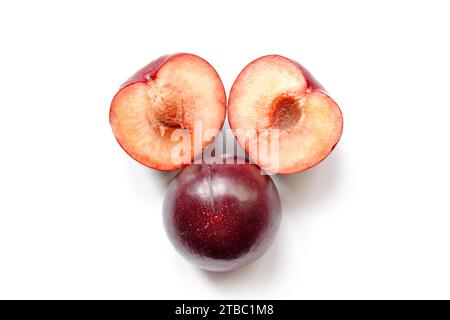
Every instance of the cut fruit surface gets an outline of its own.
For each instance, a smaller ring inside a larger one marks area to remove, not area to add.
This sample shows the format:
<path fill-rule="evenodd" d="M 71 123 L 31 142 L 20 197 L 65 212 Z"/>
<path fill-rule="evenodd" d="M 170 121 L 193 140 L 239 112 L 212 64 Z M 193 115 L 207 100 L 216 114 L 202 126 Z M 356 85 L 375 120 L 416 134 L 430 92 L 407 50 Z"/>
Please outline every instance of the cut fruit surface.
<path fill-rule="evenodd" d="M 270 172 L 284 174 L 303 171 L 317 164 L 327 157 L 339 140 L 342 133 L 343 123 L 342 113 L 334 100 L 328 96 L 324 89 L 311 75 L 307 70 L 296 62 L 284 57 L 276 55 L 271 55 L 257 59 L 245 67 L 234 83 L 230 93 L 228 108 L 228 115 L 230 126 L 233 130 L 239 143 L 256 163 Z"/>
<path fill-rule="evenodd" d="M 212 66 L 200 57 L 190 54 L 182 53 L 159 58 L 140 70 L 125 83 L 113 99 L 110 110 L 110 123 L 116 138 L 123 149 L 133 158 L 142 164 L 160 170 L 175 170 L 188 164 L 197 156 L 201 154 L 206 147 L 211 144 L 222 128 L 226 113 L 226 97 L 223 85 L 217 73 Z"/>

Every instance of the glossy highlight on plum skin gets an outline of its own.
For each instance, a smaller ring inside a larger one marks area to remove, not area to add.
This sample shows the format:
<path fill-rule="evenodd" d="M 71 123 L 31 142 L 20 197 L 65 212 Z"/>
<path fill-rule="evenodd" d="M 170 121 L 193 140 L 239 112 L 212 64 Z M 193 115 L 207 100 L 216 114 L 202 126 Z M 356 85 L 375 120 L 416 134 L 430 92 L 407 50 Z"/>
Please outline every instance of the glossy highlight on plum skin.
<path fill-rule="evenodd" d="M 163 206 L 163 213 L 164 223 L 168 236 L 180 254 L 191 262 L 204 269 L 215 271 L 229 271 L 247 264 L 255 260 L 265 253 L 270 246 L 279 227 L 281 216 L 281 206 L 278 192 L 270 176 L 262 175 L 259 167 L 250 163 L 238 164 L 235 157 L 233 164 L 193 164 L 188 166 L 179 173 L 170 184 Z"/>

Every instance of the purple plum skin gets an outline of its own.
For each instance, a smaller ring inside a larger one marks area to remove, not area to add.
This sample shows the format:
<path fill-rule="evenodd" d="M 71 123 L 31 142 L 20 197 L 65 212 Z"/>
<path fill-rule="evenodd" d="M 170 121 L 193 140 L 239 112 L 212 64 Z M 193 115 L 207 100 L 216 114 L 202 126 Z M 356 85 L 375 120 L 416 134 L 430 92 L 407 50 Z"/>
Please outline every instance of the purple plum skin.
<path fill-rule="evenodd" d="M 170 184 L 163 206 L 163 216 L 165 228 L 169 238 L 179 253 L 189 261 L 201 268 L 212 271 L 230 271 L 252 262 L 265 253 L 270 246 L 278 230 L 281 217 L 281 207 L 279 194 L 270 176 L 261 174 L 260 168 L 252 163 L 238 164 L 235 159 L 234 164 L 192 164 L 183 169 Z"/>

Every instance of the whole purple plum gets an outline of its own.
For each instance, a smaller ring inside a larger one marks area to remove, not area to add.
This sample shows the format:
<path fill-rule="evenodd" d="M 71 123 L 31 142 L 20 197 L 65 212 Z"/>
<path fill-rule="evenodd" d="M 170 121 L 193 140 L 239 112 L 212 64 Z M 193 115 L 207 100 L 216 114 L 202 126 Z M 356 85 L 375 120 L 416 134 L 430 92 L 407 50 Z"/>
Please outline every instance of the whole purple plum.
<path fill-rule="evenodd" d="M 247 264 L 255 260 L 265 253 L 270 246 L 279 227 L 281 215 L 281 208 L 279 195 L 275 185 L 269 175 L 262 175 L 259 167 L 247 162 L 238 164 L 238 158 L 233 158 L 233 164 L 192 164 L 183 169 L 170 184 L 163 206 L 164 224 L 169 238 L 178 251 L 189 261 L 204 269 L 215 271 L 229 271 Z"/>

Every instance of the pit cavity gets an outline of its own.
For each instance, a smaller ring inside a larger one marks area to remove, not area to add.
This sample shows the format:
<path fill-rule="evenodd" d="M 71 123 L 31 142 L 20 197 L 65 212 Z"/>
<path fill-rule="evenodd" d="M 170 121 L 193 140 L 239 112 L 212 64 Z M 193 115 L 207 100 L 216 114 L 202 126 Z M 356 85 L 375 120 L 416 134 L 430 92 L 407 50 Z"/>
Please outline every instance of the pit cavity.
<path fill-rule="evenodd" d="M 178 90 L 165 86 L 159 87 L 151 84 L 149 88 L 147 117 L 151 125 L 155 126 L 159 129 L 171 129 L 184 128 L 183 117 L 183 102 L 181 94 Z"/>
<path fill-rule="evenodd" d="M 297 124 L 301 117 L 301 106 L 298 97 L 291 96 L 287 95 L 281 95 L 275 99 L 272 103 L 272 108 L 271 121 L 272 127 L 282 130 L 286 130 L 292 128 Z"/>

